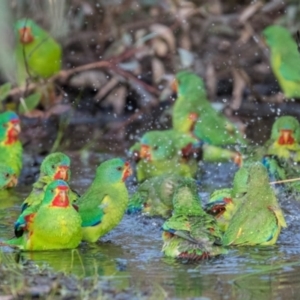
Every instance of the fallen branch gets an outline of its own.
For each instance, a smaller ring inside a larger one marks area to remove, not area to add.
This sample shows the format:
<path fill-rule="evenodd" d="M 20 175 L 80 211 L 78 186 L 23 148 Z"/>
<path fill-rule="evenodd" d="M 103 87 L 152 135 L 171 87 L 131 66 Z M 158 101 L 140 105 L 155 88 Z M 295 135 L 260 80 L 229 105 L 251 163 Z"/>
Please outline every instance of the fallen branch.
<path fill-rule="evenodd" d="M 104 60 L 83 65 L 67 70 L 62 70 L 58 73 L 48 79 L 43 83 L 32 83 L 26 86 L 21 87 L 17 87 L 11 90 L 8 96 L 16 96 L 25 92 L 32 92 L 36 87 L 44 84 L 45 85 L 56 82 L 64 83 L 76 74 L 87 71 L 95 69 L 108 69 L 124 77 L 134 81 L 141 85 L 144 89 L 153 94 L 158 95 L 157 89 L 153 87 L 142 81 L 130 73 L 125 71 L 117 66 L 119 63 L 131 57 L 139 51 L 140 51 L 144 48 L 143 47 L 130 49 L 124 52 L 118 56 L 112 58 L 108 60 Z"/>
<path fill-rule="evenodd" d="M 277 184 L 291 182 L 300 181 L 300 176 L 299 178 L 295 178 L 283 180 L 278 181 L 270 182 L 270 184 Z"/>

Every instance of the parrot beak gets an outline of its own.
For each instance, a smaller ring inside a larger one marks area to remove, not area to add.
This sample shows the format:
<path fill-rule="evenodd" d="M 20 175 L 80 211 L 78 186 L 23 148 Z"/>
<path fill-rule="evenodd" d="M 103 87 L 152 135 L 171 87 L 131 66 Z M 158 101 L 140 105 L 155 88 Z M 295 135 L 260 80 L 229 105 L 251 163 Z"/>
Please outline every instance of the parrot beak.
<path fill-rule="evenodd" d="M 31 32 L 31 28 L 29 27 L 24 26 L 23 28 L 19 29 L 20 41 L 23 44 L 29 44 L 29 43 L 33 42 L 34 38 Z"/>
<path fill-rule="evenodd" d="M 124 171 L 123 170 L 122 180 L 123 182 L 133 173 L 129 162 L 125 162 Z"/>
<path fill-rule="evenodd" d="M 292 130 L 287 130 L 284 129 L 280 130 L 280 135 L 278 140 L 278 144 L 283 145 L 291 145 L 295 143 L 295 141 L 292 135 Z"/>
<path fill-rule="evenodd" d="M 133 160 L 133 161 L 137 163 L 141 158 L 140 156 L 140 152 L 136 150 L 134 151 L 133 151 L 131 156 Z"/>
<path fill-rule="evenodd" d="M 52 206 L 61 207 L 65 207 L 69 206 L 69 200 L 68 193 L 69 189 L 67 186 L 63 185 L 56 187 L 56 195 L 53 201 L 52 202 Z"/>
<path fill-rule="evenodd" d="M 14 174 L 11 178 L 7 185 L 6 186 L 7 188 L 11 188 L 16 186 L 18 182 L 18 180 L 16 174 Z"/>
<path fill-rule="evenodd" d="M 179 92 L 178 91 L 178 81 L 174 78 L 171 83 L 171 90 L 175 93 Z"/>
<path fill-rule="evenodd" d="M 199 115 L 197 113 L 193 112 L 188 115 L 188 120 L 190 123 L 190 132 L 193 132 L 194 130 L 195 125 L 199 117 Z"/>
<path fill-rule="evenodd" d="M 66 181 L 70 180 L 69 179 L 69 166 L 61 165 L 62 166 L 58 166 L 57 170 L 54 176 L 54 179 L 60 179 Z"/>
<path fill-rule="evenodd" d="M 242 155 L 238 152 L 236 152 L 233 156 L 232 161 L 239 167 L 241 167 L 243 162 Z"/>
<path fill-rule="evenodd" d="M 193 151 L 193 146 L 190 142 L 188 145 L 181 149 L 181 155 L 182 157 L 187 159 L 191 157 L 192 156 L 194 152 Z"/>
<path fill-rule="evenodd" d="M 140 151 L 139 155 L 140 153 L 140 158 L 148 159 L 150 161 L 151 159 L 150 146 L 143 144 L 142 143 Z"/>
<path fill-rule="evenodd" d="M 21 131 L 20 123 L 19 119 L 14 119 L 9 122 L 10 124 L 10 128 L 13 132 L 15 136 L 18 136 Z"/>
<path fill-rule="evenodd" d="M 193 112 L 189 114 L 188 119 L 195 122 L 198 120 L 198 114 L 194 112 Z"/>
<path fill-rule="evenodd" d="M 149 203 L 145 202 L 143 205 L 143 213 L 149 213 L 151 209 L 151 205 Z"/>
<path fill-rule="evenodd" d="M 19 133 L 21 132 L 20 123 L 19 119 L 12 119 L 14 120 L 10 120 L 7 124 L 7 139 L 6 144 L 11 144 L 17 141 L 18 139 Z"/>

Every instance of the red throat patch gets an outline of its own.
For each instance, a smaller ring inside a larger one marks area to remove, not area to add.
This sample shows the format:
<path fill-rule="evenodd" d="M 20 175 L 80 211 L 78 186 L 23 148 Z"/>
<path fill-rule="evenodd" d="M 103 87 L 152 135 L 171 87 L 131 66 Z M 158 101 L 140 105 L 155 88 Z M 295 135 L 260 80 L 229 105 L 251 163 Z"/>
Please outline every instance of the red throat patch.
<path fill-rule="evenodd" d="M 291 130 L 280 130 L 280 135 L 278 140 L 278 144 L 281 145 L 293 145 L 295 142 L 295 140 L 292 135 L 293 131 Z"/>
<path fill-rule="evenodd" d="M 125 168 L 123 172 L 122 180 L 123 182 L 132 174 L 132 170 L 129 162 L 126 162 L 125 164 Z"/>
<path fill-rule="evenodd" d="M 190 132 L 193 132 L 195 128 L 195 126 L 199 116 L 197 113 L 193 112 L 191 112 L 188 116 L 188 121 L 191 123 L 190 127 L 189 131 L 190 129 Z"/>
<path fill-rule="evenodd" d="M 8 124 L 7 134 L 7 138 L 5 142 L 6 145 L 11 145 L 18 141 L 18 137 L 21 130 L 20 127 L 19 120 L 12 120 L 6 124 Z"/>
<path fill-rule="evenodd" d="M 31 28 L 29 27 L 24 27 L 20 29 L 19 28 L 20 42 L 23 44 L 28 44 L 34 41 L 34 38 L 31 32 Z"/>
<path fill-rule="evenodd" d="M 174 79 L 171 84 L 171 88 L 174 93 L 177 93 L 178 91 L 178 81 L 175 79 Z"/>
<path fill-rule="evenodd" d="M 68 191 L 68 187 L 66 186 L 58 186 L 56 190 L 58 192 L 54 198 L 52 202 L 52 206 L 59 207 L 65 207 L 69 206 L 69 200 L 67 192 Z"/>
<path fill-rule="evenodd" d="M 150 146 L 143 144 L 141 145 L 140 154 L 140 158 L 146 159 L 150 161 L 151 161 L 151 159 Z"/>
<path fill-rule="evenodd" d="M 193 150 L 193 146 L 191 143 L 189 144 L 183 148 L 181 149 L 181 153 L 182 157 L 187 159 L 194 153 Z"/>
<path fill-rule="evenodd" d="M 57 180 L 61 179 L 62 180 L 67 181 L 69 180 L 68 176 L 69 177 L 68 173 L 69 167 L 67 166 L 59 166 L 57 169 L 57 170 L 54 176 L 54 179 Z"/>

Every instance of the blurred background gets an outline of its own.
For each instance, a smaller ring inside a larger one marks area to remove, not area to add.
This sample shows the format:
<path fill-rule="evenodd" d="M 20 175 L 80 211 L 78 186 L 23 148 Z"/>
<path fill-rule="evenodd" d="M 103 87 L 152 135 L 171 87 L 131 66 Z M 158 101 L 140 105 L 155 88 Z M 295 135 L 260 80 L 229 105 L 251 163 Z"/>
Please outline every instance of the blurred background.
<path fill-rule="evenodd" d="M 10 87 L 1 98 L 3 109 L 13 109 L 21 113 L 23 129 L 22 139 L 27 149 L 34 153 L 46 153 L 59 149 L 111 150 L 122 153 L 146 130 L 153 128 L 168 128 L 170 121 L 170 108 L 174 100 L 170 85 L 175 72 L 188 68 L 204 78 L 209 98 L 217 109 L 221 110 L 247 132 L 249 138 L 253 138 L 252 117 L 266 119 L 259 142 L 263 142 L 269 134 L 270 126 L 278 112 L 295 115 L 299 107 L 295 102 L 287 104 L 284 100 L 269 64 L 269 53 L 260 33 L 265 27 L 275 22 L 286 27 L 294 34 L 300 26 L 300 5 L 298 1 L 227 1 L 213 0 L 209 1 L 133 0 L 112 0 L 108 1 L 84 0 L 13 0 L 0 2 L 0 36 L 2 43 L 0 51 L 1 84 L 11 83 Z M 25 84 L 18 83 L 15 59 L 16 37 L 15 21 L 25 19 L 34 21 L 59 43 L 62 49 L 61 70 L 43 81 L 28 77 Z M 51 97 L 43 92 L 41 97 L 28 97 L 37 91 L 45 89 L 50 81 L 55 87 Z"/>

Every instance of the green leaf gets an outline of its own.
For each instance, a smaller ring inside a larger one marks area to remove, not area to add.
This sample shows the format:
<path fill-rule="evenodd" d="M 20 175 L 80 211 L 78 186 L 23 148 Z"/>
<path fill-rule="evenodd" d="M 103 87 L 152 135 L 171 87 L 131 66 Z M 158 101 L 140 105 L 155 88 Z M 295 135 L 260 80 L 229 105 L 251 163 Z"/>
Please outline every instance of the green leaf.
<path fill-rule="evenodd" d="M 11 89 L 11 83 L 6 83 L 0 86 L 0 102 L 2 102 L 8 95 Z"/>
<path fill-rule="evenodd" d="M 22 103 L 22 101 L 19 107 L 19 113 L 21 113 L 21 114 L 32 110 L 39 104 L 42 94 L 37 92 L 38 93 L 34 93 L 28 96 L 24 99 L 24 102 L 26 106 L 26 109 L 24 106 Z"/>

